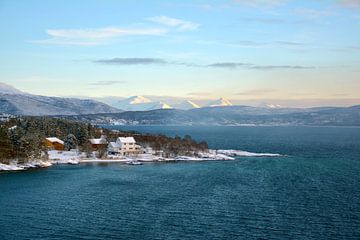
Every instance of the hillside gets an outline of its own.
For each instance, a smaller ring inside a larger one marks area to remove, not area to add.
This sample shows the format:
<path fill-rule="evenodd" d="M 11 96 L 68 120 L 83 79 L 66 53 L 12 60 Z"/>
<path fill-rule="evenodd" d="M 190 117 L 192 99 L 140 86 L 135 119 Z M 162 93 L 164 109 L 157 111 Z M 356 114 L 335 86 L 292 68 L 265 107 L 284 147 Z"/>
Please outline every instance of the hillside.
<path fill-rule="evenodd" d="M 104 103 L 102 103 L 94 100 L 70 98 L 50 97 L 30 94 L 21 91 L 9 85 L 0 82 L 0 113 L 3 113 L 17 115 L 32 115 L 36 116 L 49 115 L 68 115 L 85 114 L 108 113 L 115 113 L 121 111 Z"/>

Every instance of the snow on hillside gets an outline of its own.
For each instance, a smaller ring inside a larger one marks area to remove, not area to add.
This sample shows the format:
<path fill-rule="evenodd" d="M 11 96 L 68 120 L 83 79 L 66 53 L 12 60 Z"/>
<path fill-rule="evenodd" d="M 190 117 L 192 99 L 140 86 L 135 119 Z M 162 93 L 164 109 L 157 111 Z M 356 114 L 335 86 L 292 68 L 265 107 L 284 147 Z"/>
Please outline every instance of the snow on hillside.
<path fill-rule="evenodd" d="M 174 106 L 174 108 L 183 110 L 187 110 L 192 109 L 199 108 L 201 107 L 197 104 L 189 100 L 186 100 Z"/>
<path fill-rule="evenodd" d="M 211 102 L 207 105 L 205 106 L 214 107 L 229 106 L 230 106 L 234 105 L 228 100 L 224 98 L 221 98 L 216 100 L 212 102 Z"/>
<path fill-rule="evenodd" d="M 168 104 L 160 101 L 153 101 L 145 97 L 141 96 L 133 96 L 120 101 L 116 104 L 116 107 L 123 110 L 130 111 L 145 111 L 159 109 L 170 109 L 173 107 Z"/>
<path fill-rule="evenodd" d="M 0 93 L 5 94 L 25 94 L 25 93 L 19 90 L 14 87 L 12 87 L 12 86 L 5 83 L 0 82 Z"/>
<path fill-rule="evenodd" d="M 132 97 L 131 97 L 128 99 L 125 100 L 130 104 L 140 104 L 153 102 L 151 100 L 142 96 L 134 96 Z"/>
<path fill-rule="evenodd" d="M 278 104 L 268 103 L 260 103 L 258 107 L 273 109 L 278 108 L 282 108 L 282 106 Z"/>
<path fill-rule="evenodd" d="M 149 110 L 158 109 L 172 109 L 172 106 L 166 103 L 159 101 L 161 102 L 155 102 L 155 104 L 151 106 Z"/>

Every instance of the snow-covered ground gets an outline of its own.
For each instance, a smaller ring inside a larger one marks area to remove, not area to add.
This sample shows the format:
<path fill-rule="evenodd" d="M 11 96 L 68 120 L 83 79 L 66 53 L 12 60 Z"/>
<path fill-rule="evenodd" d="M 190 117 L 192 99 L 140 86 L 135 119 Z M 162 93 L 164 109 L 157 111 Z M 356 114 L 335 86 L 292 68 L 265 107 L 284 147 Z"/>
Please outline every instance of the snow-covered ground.
<path fill-rule="evenodd" d="M 43 168 L 52 166 L 52 163 L 48 161 L 36 160 L 35 160 L 22 164 L 14 162 L 13 162 L 9 164 L 4 164 L 0 163 L 0 171 L 18 171 L 25 170 L 33 168 Z"/>
<path fill-rule="evenodd" d="M 31 168 L 48 167 L 54 164 L 69 164 L 92 163 L 97 163 L 101 162 L 105 163 L 126 163 L 130 161 L 143 162 L 155 162 L 159 161 L 163 162 L 178 161 L 205 161 L 228 160 L 233 160 L 237 157 L 278 157 L 283 155 L 275 153 L 256 153 L 239 150 L 210 150 L 207 152 L 198 153 L 198 157 L 186 156 L 179 156 L 172 158 L 165 158 L 148 153 L 130 157 L 122 157 L 118 156 L 110 155 L 105 159 L 99 159 L 95 157 L 95 153 L 91 158 L 86 157 L 86 153 L 75 151 L 60 151 L 52 150 L 48 152 L 49 161 L 36 160 L 23 164 L 18 164 L 15 162 L 8 164 L 0 164 L 0 171 L 14 171 L 25 170 Z"/>
<path fill-rule="evenodd" d="M 218 155 L 219 154 L 224 154 L 224 155 L 236 157 L 236 156 L 243 157 L 277 157 L 282 156 L 281 154 L 273 153 L 256 153 L 239 150 L 209 150 L 212 151 L 216 151 Z"/>
<path fill-rule="evenodd" d="M 0 171 L 14 171 L 25 170 L 25 168 L 18 166 L 20 165 L 14 164 L 4 164 L 0 163 Z"/>
<path fill-rule="evenodd" d="M 70 164 L 74 164 L 79 163 L 79 160 L 86 157 L 85 153 L 80 153 L 77 151 L 65 151 L 50 150 L 48 153 L 49 161 L 50 159 L 53 163 L 60 164 L 66 164 L 66 163 Z"/>

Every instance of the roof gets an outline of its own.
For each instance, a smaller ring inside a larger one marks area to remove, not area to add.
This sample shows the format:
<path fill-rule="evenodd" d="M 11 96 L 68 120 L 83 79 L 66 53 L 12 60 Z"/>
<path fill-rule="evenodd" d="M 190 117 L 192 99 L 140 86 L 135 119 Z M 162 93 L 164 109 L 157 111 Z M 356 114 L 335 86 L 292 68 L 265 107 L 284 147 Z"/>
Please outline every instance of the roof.
<path fill-rule="evenodd" d="M 62 144 L 64 144 L 64 142 L 56 137 L 49 137 L 45 139 L 53 143 L 56 142 Z"/>
<path fill-rule="evenodd" d="M 106 139 L 102 138 L 97 138 L 95 139 L 89 139 L 89 140 L 91 143 L 92 144 L 98 145 L 103 144 L 107 144 L 107 143 Z"/>
<path fill-rule="evenodd" d="M 135 139 L 132 137 L 119 137 L 118 140 L 122 143 L 136 143 Z"/>
<path fill-rule="evenodd" d="M 120 145 L 118 143 L 114 142 L 110 142 L 109 145 L 114 148 L 120 148 Z"/>

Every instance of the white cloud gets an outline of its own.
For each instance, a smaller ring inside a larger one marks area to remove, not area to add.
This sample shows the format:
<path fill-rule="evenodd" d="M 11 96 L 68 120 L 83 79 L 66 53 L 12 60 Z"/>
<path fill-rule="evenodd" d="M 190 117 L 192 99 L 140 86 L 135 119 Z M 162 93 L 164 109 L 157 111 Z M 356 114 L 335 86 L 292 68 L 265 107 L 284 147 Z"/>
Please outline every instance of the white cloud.
<path fill-rule="evenodd" d="M 89 46 L 105 44 L 109 40 L 120 37 L 127 36 L 149 36 L 162 35 L 168 32 L 164 29 L 154 28 L 149 28 L 135 29 L 127 28 L 105 27 L 107 28 L 83 29 L 50 29 L 45 32 L 52 38 L 40 40 L 36 40 L 30 41 L 34 43 L 45 44 L 53 44 L 76 45 Z"/>
<path fill-rule="evenodd" d="M 247 5 L 255 7 L 262 6 L 275 6 L 282 5 L 287 0 L 232 0 L 236 3 L 244 4 Z"/>
<path fill-rule="evenodd" d="M 161 24 L 167 26 L 176 28 L 183 31 L 196 30 L 200 25 L 189 21 L 185 21 L 180 19 L 172 18 L 165 16 L 154 16 L 156 17 L 149 18 L 150 21 Z"/>
<path fill-rule="evenodd" d="M 317 18 L 329 16 L 334 14 L 330 11 L 326 9 L 325 10 L 321 10 L 308 8 L 297 8 L 296 10 L 295 8 L 295 13 L 296 13 L 305 17 L 308 18 L 312 19 Z"/>
<path fill-rule="evenodd" d="M 353 8 L 360 8 L 360 0 L 340 0 L 340 2 L 339 0 L 340 4 L 346 7 Z"/>

